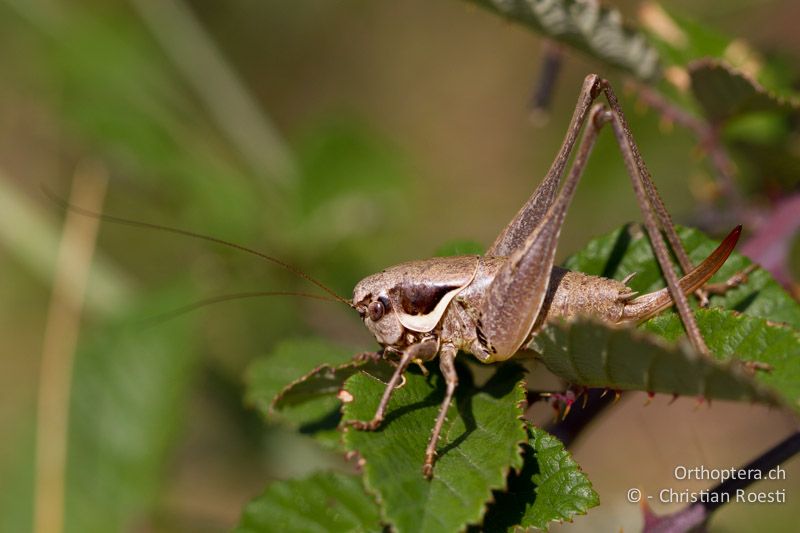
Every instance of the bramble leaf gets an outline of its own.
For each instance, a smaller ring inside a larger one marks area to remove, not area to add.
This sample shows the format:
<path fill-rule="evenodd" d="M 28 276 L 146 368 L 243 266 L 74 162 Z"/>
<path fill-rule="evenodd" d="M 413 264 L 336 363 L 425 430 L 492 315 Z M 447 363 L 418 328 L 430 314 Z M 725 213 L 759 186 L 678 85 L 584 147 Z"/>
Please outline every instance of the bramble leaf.
<path fill-rule="evenodd" d="M 628 71 L 645 80 L 652 80 L 660 75 L 659 55 L 655 48 L 651 46 L 645 34 L 624 23 L 620 12 L 595 2 L 584 2 L 573 0 L 550 0 L 534 2 L 511 2 L 500 0 L 470 0 L 514 22 L 522 24 L 547 37 L 571 46 L 600 60 Z"/>
<path fill-rule="evenodd" d="M 733 69 L 747 72 L 755 81 L 773 93 L 789 97 L 794 91 L 792 82 L 793 68 L 779 57 L 764 57 L 749 43 L 741 38 L 728 35 L 699 21 L 693 20 L 663 7 L 659 3 L 649 1 L 642 4 L 639 13 L 642 29 L 649 36 L 649 41 L 658 51 L 666 69 L 671 68 L 684 69 L 695 63 L 706 61 L 716 61 L 723 62 Z"/>
<path fill-rule="evenodd" d="M 526 507 L 526 511 L 519 525 L 545 528 L 549 522 L 556 520 L 569 520 L 576 514 L 585 514 L 588 509 L 599 504 L 599 498 L 588 480 L 559 439 L 538 428 L 531 427 L 530 445 L 534 451 L 539 472 L 532 477 L 537 487 L 536 492 L 537 496 L 532 505 Z"/>
<path fill-rule="evenodd" d="M 515 365 L 502 365 L 484 386 L 477 388 L 464 368 L 459 368 L 460 382 L 437 448 L 438 455 L 432 480 L 426 480 L 421 473 L 425 451 L 444 393 L 444 382 L 439 372 L 433 373 L 427 378 L 414 369 L 406 373 L 406 384 L 394 392 L 386 418 L 376 432 L 347 429 L 344 437 L 346 449 L 357 453 L 363 466 L 365 484 L 368 490 L 377 494 L 383 517 L 399 531 L 456 531 L 481 520 L 492 491 L 504 487 L 509 469 L 522 467 L 519 443 L 527 440 L 523 420 L 525 394 L 522 369 Z M 347 380 L 345 387 L 354 399 L 344 406 L 344 420 L 371 420 L 385 387 L 384 383 L 364 374 L 357 374 Z"/>
<path fill-rule="evenodd" d="M 325 396 L 335 394 L 340 391 L 349 377 L 358 372 L 364 372 L 380 379 L 388 380 L 395 370 L 386 360 L 368 360 L 366 361 L 351 361 L 335 366 L 324 364 L 292 382 L 281 390 L 273 399 L 270 407 L 270 411 L 280 411 L 292 406 L 298 405 Z"/>
<path fill-rule="evenodd" d="M 686 342 L 669 343 L 658 337 L 632 328 L 613 329 L 603 324 L 587 321 L 575 321 L 571 323 L 550 324 L 541 331 L 530 345 L 540 356 L 540 360 L 555 374 L 576 385 L 624 390 L 633 390 L 717 399 L 755 401 L 776 405 L 782 403 L 779 397 L 765 386 L 759 384 L 734 360 L 725 365 L 701 355 Z M 680 322 L 674 322 L 672 327 L 682 333 Z M 719 347 L 709 341 L 709 348 L 715 353 Z M 671 327 L 667 332 L 674 333 Z"/>
<path fill-rule="evenodd" d="M 797 409 L 800 389 L 797 385 L 800 374 L 800 337 L 796 328 L 800 321 L 800 307 L 764 270 L 755 270 L 745 283 L 721 296 L 712 296 L 712 308 L 696 310 L 697 323 L 710 349 L 721 362 L 715 362 L 702 358 L 686 343 L 674 344 L 684 331 L 676 313 L 663 313 L 647 322 L 637 331 L 629 329 L 612 329 L 589 322 L 550 325 L 532 342 L 550 370 L 573 383 L 582 385 L 702 396 L 708 398 L 736 399 L 788 404 Z M 566 262 L 567 267 L 589 273 L 618 279 L 636 271 L 637 275 L 630 283 L 632 289 L 647 292 L 663 287 L 663 283 L 647 239 L 641 234 L 623 228 L 589 243 L 586 248 Z M 709 253 L 716 243 L 696 231 L 680 228 L 679 234 L 692 260 L 697 262 Z M 714 279 L 721 281 L 749 265 L 749 260 L 734 253 Z M 738 360 L 768 364 L 771 370 L 750 375 Z M 671 343 L 665 343 L 644 331 L 657 334 Z"/>
<path fill-rule="evenodd" d="M 335 531 L 382 531 L 377 506 L 372 498 L 366 494 L 358 477 L 336 473 L 327 472 L 315 474 L 305 479 L 281 481 L 271 484 L 263 494 L 249 502 L 245 508 L 235 533 L 256 533 L 296 531 L 320 532 Z"/>
<path fill-rule="evenodd" d="M 793 85 L 794 71 L 791 61 L 774 54 L 765 57 L 744 40 L 723 34 L 702 23 L 671 12 L 654 2 L 645 2 L 639 10 L 642 26 L 661 55 L 672 84 L 661 84 L 660 89 L 681 107 L 690 109 L 698 105 L 710 124 L 717 127 L 722 126 L 722 135 L 731 153 L 735 155 L 743 178 L 760 181 L 762 189 L 771 190 L 770 197 L 775 195 L 774 188 L 779 185 L 783 190 L 793 190 L 798 181 L 796 169 L 800 164 L 793 143 L 797 135 L 798 93 Z"/>
<path fill-rule="evenodd" d="M 521 471 L 510 475 L 507 491 L 495 492 L 495 502 L 490 505 L 483 526 L 483 531 L 514 531 L 517 526 L 546 529 L 552 521 L 571 521 L 574 516 L 584 514 L 591 508 L 599 505 L 599 498 L 588 479 L 559 439 L 541 429 L 531 426 L 529 430 L 529 442 L 524 447 L 524 465 Z"/>
<path fill-rule="evenodd" d="M 583 249 L 565 261 L 564 267 L 589 274 L 621 279 L 631 274 L 636 274 L 628 284 L 633 290 L 642 293 L 650 292 L 664 287 L 662 276 L 646 235 L 637 226 L 627 225 L 590 241 Z M 772 321 L 785 323 L 796 329 L 800 328 L 800 305 L 786 293 L 778 283 L 764 269 L 757 269 L 748 276 L 747 282 L 728 291 L 723 295 L 711 296 L 711 308 L 720 307 Z M 691 260 L 696 264 L 709 255 L 718 243 L 707 237 L 697 230 L 678 227 L 677 232 Z M 709 283 L 723 282 L 752 264 L 746 257 L 734 252 Z"/>
<path fill-rule="evenodd" d="M 792 147 L 798 132 L 798 118 L 800 114 L 800 100 L 794 91 L 786 90 L 778 92 L 766 87 L 745 73 L 726 64 L 712 59 L 703 59 L 691 63 L 688 68 L 692 92 L 710 123 L 724 126 L 724 135 L 733 152 L 750 165 L 752 172 L 764 179 L 782 183 L 788 191 L 799 181 L 796 170 L 800 165 L 800 158 Z"/>
<path fill-rule="evenodd" d="M 529 426 L 528 444 L 523 445 L 525 462 L 520 472 L 509 475 L 507 490 L 495 492 L 495 501 L 490 506 L 483 524 L 484 531 L 516 531 L 518 526 L 546 530 L 551 522 L 571 521 L 574 516 L 585 514 L 589 509 L 598 505 L 600 501 L 590 482 L 559 439 L 541 429 Z"/>
<path fill-rule="evenodd" d="M 742 72 L 720 61 L 707 58 L 692 62 L 688 66 L 692 91 L 707 118 L 714 123 L 720 123 L 745 114 L 757 112 L 773 112 L 781 114 L 797 114 L 800 110 L 800 104 L 793 99 L 783 98 L 768 90 Z"/>
<path fill-rule="evenodd" d="M 717 309 L 699 309 L 695 313 L 699 327 L 709 347 L 717 358 L 723 361 L 734 360 L 752 361 L 768 365 L 770 371 L 758 371 L 755 375 L 757 381 L 779 392 L 794 409 L 800 410 L 800 337 L 797 330 L 785 325 L 773 324 L 763 319 Z M 656 333 L 670 341 L 676 340 L 684 332 L 678 317 L 674 312 L 655 317 L 642 325 L 643 329 Z"/>
<path fill-rule="evenodd" d="M 307 401 L 285 406 L 279 413 L 269 407 L 281 390 L 322 365 L 348 361 L 353 355 L 352 351 L 319 339 L 298 339 L 283 342 L 276 347 L 272 354 L 258 359 L 251 364 L 246 373 L 246 391 L 245 402 L 254 407 L 268 420 L 278 420 L 299 428 L 301 432 L 311 433 L 325 444 L 334 445 L 338 440 L 339 403 L 334 394 L 309 396 Z"/>

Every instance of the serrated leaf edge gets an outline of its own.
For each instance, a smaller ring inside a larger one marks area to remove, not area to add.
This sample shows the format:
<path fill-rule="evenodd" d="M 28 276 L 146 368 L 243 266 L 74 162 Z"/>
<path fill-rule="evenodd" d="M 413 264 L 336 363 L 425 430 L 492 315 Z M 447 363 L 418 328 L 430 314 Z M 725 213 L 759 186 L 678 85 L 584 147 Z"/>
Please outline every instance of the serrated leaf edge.
<path fill-rule="evenodd" d="M 512 464 L 507 467 L 501 468 L 501 472 L 503 481 L 502 486 L 494 487 L 488 487 L 489 496 L 480 509 L 477 521 L 464 523 L 464 527 L 475 524 L 481 524 L 490 504 L 494 503 L 493 491 L 507 489 L 509 475 L 512 469 L 519 471 L 522 467 L 522 445 L 530 441 L 526 438 L 516 442 L 517 452 L 516 457 L 520 464 L 516 466 Z M 347 454 L 353 453 L 353 457 L 358 457 L 357 465 L 364 489 L 377 502 L 382 522 L 394 526 L 385 513 L 384 502 L 378 490 L 372 486 L 364 473 L 364 468 L 368 462 L 356 451 L 348 450 Z M 522 412 L 516 418 L 520 423 L 518 428 L 528 435 L 527 426 L 528 422 L 524 418 L 528 403 L 526 398 L 527 388 L 527 382 L 524 377 L 514 385 L 522 394 L 522 399 L 515 405 Z M 354 429 L 340 423 L 339 430 L 341 435 L 340 441 L 346 450 L 347 444 L 344 440 L 345 433 Z M 340 408 L 344 420 L 344 403 L 342 403 Z M 371 378 L 379 380 L 373 376 L 366 374 Z M 528 371 L 523 369 L 524 374 Z"/>
<path fill-rule="evenodd" d="M 788 107 L 793 112 L 800 111 L 800 99 L 779 95 L 771 90 L 766 88 L 751 75 L 731 65 L 725 61 L 717 58 L 709 57 L 692 60 L 686 67 L 687 73 L 691 74 L 701 69 L 720 69 L 725 71 L 732 76 L 741 78 L 752 86 L 756 93 L 760 94 L 774 101 L 780 106 Z"/>
<path fill-rule="evenodd" d="M 764 398 L 764 403 L 780 407 L 792 407 L 782 396 L 772 388 L 757 381 L 742 368 L 742 363 L 749 360 L 736 356 L 730 356 L 725 360 L 720 360 L 703 356 L 694 349 L 686 338 L 682 338 L 673 344 L 656 334 L 633 327 L 622 325 L 613 325 L 588 317 L 581 317 L 577 319 L 565 320 L 561 319 L 547 324 L 556 327 L 567 327 L 571 332 L 571 325 L 578 323 L 586 323 L 599 326 L 618 331 L 627 331 L 634 340 L 643 341 L 653 344 L 664 350 L 678 350 L 690 360 L 696 360 L 700 358 L 706 358 L 708 363 L 735 374 L 737 378 L 741 378 L 749 382 L 755 392 Z M 527 346 L 529 347 L 535 345 L 536 337 Z M 639 388 L 622 390 L 640 390 Z M 531 348 L 525 348 L 529 350 L 536 350 Z"/>
<path fill-rule="evenodd" d="M 534 453 L 538 453 L 537 448 L 530 442 L 536 439 L 531 431 L 532 428 L 538 429 L 562 443 L 562 448 L 569 456 L 576 470 L 583 474 L 589 486 L 596 498 L 596 502 L 585 510 L 577 511 L 565 520 L 572 524 L 574 516 L 587 516 L 589 510 L 600 505 L 600 496 L 595 489 L 589 477 L 584 471 L 580 464 L 576 461 L 571 453 L 560 439 L 542 428 L 540 428 L 529 422 L 526 429 L 529 435 L 529 442 Z M 526 526 L 528 530 L 541 530 L 533 526 Z M 565 521 L 561 519 L 557 520 L 552 520 L 547 524 L 554 522 L 562 523 Z M 535 490 L 538 495 L 540 485 L 538 483 Z M 522 527 L 520 524 L 518 527 Z"/>

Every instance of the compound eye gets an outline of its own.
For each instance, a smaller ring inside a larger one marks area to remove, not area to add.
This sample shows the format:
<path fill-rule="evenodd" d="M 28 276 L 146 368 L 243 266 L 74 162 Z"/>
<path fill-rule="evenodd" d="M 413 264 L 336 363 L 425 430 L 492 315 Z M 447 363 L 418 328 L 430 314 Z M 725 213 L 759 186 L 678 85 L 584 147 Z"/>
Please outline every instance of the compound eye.
<path fill-rule="evenodd" d="M 384 304 L 380 301 L 374 301 L 369 304 L 367 309 L 370 319 L 374 322 L 376 322 L 382 318 L 385 312 Z"/>

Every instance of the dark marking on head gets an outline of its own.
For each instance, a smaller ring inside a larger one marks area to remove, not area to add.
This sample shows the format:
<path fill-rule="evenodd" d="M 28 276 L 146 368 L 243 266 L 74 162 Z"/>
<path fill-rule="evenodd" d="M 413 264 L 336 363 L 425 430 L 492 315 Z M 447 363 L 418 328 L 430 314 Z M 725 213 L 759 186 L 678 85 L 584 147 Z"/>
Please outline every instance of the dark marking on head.
<path fill-rule="evenodd" d="M 436 285 L 405 282 L 393 288 L 390 292 L 395 296 L 403 312 L 410 315 L 425 315 L 433 311 L 436 306 L 447 293 L 459 287 L 455 285 Z"/>

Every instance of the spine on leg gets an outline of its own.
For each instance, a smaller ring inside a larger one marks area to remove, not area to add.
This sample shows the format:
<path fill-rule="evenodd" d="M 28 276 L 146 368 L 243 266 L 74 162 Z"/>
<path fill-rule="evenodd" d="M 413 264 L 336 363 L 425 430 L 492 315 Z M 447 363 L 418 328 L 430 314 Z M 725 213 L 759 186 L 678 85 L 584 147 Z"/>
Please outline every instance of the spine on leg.
<path fill-rule="evenodd" d="M 700 288 L 719 270 L 735 247 L 741 233 L 741 226 L 736 226 L 712 253 L 698 266 L 679 280 L 679 286 L 682 292 L 688 295 Z M 621 322 L 643 321 L 649 318 L 673 305 L 673 300 L 667 288 L 638 297 L 628 302 L 624 307 Z"/>

